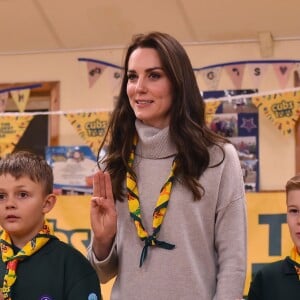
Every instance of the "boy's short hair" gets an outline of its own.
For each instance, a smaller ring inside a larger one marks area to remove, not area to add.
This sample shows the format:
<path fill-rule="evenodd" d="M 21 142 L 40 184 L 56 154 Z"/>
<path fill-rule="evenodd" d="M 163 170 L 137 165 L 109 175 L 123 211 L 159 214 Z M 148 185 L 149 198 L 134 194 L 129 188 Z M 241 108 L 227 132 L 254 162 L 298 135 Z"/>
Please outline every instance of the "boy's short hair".
<path fill-rule="evenodd" d="M 9 174 L 17 179 L 24 176 L 28 177 L 33 181 L 37 183 L 41 183 L 43 185 L 45 194 L 51 194 L 53 191 L 53 172 L 51 166 L 49 166 L 45 159 L 38 155 L 27 151 L 19 151 L 9 154 L 4 158 L 0 159 L 0 175 Z"/>
<path fill-rule="evenodd" d="M 300 190 L 300 174 L 296 175 L 288 180 L 285 187 L 286 193 L 290 192 L 288 191 L 296 190 Z"/>

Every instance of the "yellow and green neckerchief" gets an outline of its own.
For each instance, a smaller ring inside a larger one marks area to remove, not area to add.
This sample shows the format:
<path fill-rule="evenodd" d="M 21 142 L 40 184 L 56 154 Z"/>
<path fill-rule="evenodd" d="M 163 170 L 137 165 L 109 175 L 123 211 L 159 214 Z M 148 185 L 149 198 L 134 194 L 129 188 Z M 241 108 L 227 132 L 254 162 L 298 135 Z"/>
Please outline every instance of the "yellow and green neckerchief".
<path fill-rule="evenodd" d="M 11 300 L 11 288 L 15 282 L 17 277 L 17 272 L 16 274 L 17 266 L 19 261 L 23 260 L 32 255 L 45 245 L 49 239 L 54 237 L 53 231 L 48 222 L 45 220 L 42 230 L 30 241 L 16 254 L 14 254 L 12 242 L 7 232 L 3 231 L 0 237 L 0 245 L 2 260 L 6 265 L 6 273 L 4 277 L 3 283 L 3 287 L 0 289 L 3 294 L 5 300 Z"/>
<path fill-rule="evenodd" d="M 145 244 L 142 251 L 140 259 L 140 268 L 147 256 L 148 246 L 155 246 L 169 250 L 174 249 L 175 245 L 162 241 L 156 240 L 161 227 L 167 208 L 169 202 L 170 196 L 171 191 L 174 180 L 174 171 L 177 166 L 174 159 L 172 166 L 169 176 L 166 182 L 162 187 L 153 214 L 153 218 L 152 225 L 153 233 L 149 235 L 142 224 L 140 204 L 137 185 L 136 178 L 132 176 L 128 171 L 126 177 L 126 182 L 128 197 L 128 204 L 130 215 L 133 220 L 136 227 L 138 237 L 142 240 Z M 137 143 L 137 136 L 135 136 L 133 143 L 133 147 L 129 157 L 128 164 L 131 168 L 133 165 L 135 155 L 135 151 Z"/>
<path fill-rule="evenodd" d="M 300 281 L 300 256 L 296 247 L 295 245 L 291 250 L 290 254 L 290 258 L 295 264 L 294 266 L 299 279 Z"/>

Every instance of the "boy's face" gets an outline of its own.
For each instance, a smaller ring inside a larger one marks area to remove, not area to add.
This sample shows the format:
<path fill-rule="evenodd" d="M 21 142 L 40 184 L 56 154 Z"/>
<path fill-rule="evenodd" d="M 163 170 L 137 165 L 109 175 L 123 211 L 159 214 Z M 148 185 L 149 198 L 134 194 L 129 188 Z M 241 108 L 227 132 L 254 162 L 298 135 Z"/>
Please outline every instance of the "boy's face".
<path fill-rule="evenodd" d="M 0 224 L 8 233 L 12 241 L 17 247 L 21 248 L 37 234 L 41 229 L 43 225 L 45 213 L 49 211 L 48 202 L 48 197 L 44 193 L 42 184 L 33 182 L 29 177 L 24 176 L 17 179 L 9 174 L 0 175 Z"/>
<path fill-rule="evenodd" d="M 291 237 L 294 244 L 297 248 L 299 254 L 300 252 L 300 190 L 293 190 L 288 192 L 287 197 L 287 221 Z"/>

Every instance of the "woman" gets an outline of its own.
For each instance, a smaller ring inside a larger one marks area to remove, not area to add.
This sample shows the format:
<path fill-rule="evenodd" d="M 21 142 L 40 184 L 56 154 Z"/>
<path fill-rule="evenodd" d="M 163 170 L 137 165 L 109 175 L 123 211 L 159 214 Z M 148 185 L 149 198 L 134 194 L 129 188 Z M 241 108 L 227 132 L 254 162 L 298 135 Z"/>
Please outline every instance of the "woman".
<path fill-rule="evenodd" d="M 112 291 L 111 299 L 201 299 L 206 300 L 215 299 L 230 300 L 242 298 L 245 277 L 246 261 L 246 229 L 245 196 L 241 168 L 235 148 L 223 138 L 215 134 L 206 127 L 204 106 L 190 61 L 183 47 L 170 35 L 157 32 L 152 32 L 148 34 L 135 36 L 126 53 L 124 68 L 125 72 L 119 97 L 111 117 L 108 134 L 109 138 L 107 153 L 102 162 L 105 167 L 105 172 L 99 171 L 94 177 L 94 190 L 91 206 L 91 223 L 93 234 L 92 242 L 88 250 L 88 257 L 103 283 L 117 275 Z"/>

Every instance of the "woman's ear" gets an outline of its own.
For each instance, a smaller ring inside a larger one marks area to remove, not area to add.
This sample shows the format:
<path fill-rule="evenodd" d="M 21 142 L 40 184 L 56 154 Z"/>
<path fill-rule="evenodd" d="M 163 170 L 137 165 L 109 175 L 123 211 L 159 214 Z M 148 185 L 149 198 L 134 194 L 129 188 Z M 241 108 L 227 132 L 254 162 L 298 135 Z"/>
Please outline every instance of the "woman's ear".
<path fill-rule="evenodd" d="M 51 211 L 54 206 L 56 202 L 56 195 L 54 194 L 49 194 L 45 197 L 43 207 L 43 213 L 47 213 Z"/>

